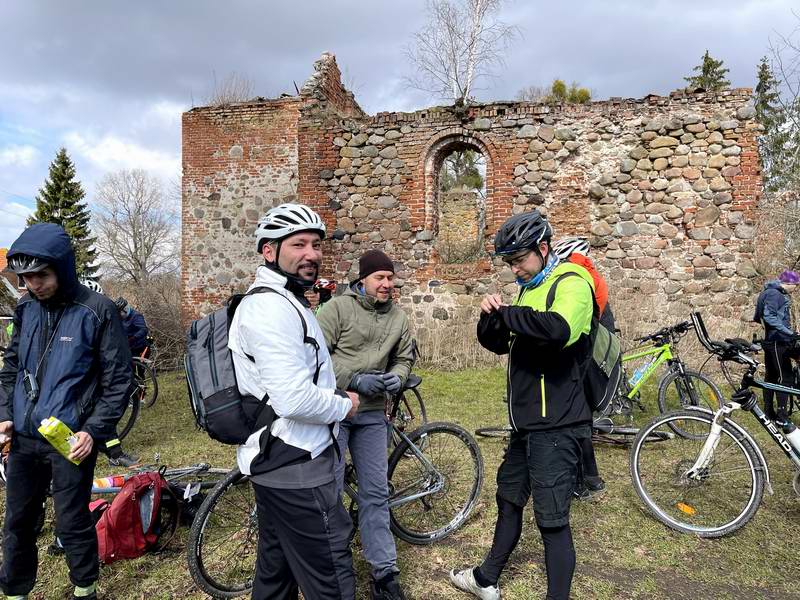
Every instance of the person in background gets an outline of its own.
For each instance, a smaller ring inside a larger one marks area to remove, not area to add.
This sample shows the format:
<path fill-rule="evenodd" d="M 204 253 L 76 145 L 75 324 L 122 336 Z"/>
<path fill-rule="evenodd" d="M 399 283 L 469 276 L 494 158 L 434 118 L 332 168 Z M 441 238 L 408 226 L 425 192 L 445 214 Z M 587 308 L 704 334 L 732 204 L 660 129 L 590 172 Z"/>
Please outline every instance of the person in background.
<path fill-rule="evenodd" d="M 14 316 L 14 332 L 0 371 L 0 433 L 12 440 L 6 469 L 5 508 L 0 588 L 11 600 L 25 600 L 34 587 L 38 568 L 36 530 L 49 489 L 52 495 L 56 517 L 56 533 L 63 543 L 75 600 L 96 600 L 99 569 L 97 536 L 88 505 L 90 498 L 98 445 L 112 436 L 125 407 L 131 383 L 131 357 L 115 307 L 109 299 L 79 284 L 76 272 L 75 257 L 70 239 L 62 227 L 47 222 L 29 226 L 12 245 L 7 256 L 9 269 L 19 276 L 29 292 L 18 302 Z M 63 456 L 38 433 L 39 422 L 54 416 L 76 433 L 69 459 Z"/>
<path fill-rule="evenodd" d="M 757 299 L 753 321 L 761 324 L 764 328 L 765 381 L 792 387 L 792 369 L 791 360 L 800 358 L 800 350 L 797 345 L 798 335 L 792 324 L 790 295 L 800 283 L 800 273 L 785 269 L 776 280 L 767 281 Z M 789 424 L 789 395 L 781 393 L 777 393 L 778 407 L 776 412 L 774 404 L 775 393 L 769 390 L 763 390 L 765 415 L 779 425 Z"/>
<path fill-rule="evenodd" d="M 358 277 L 343 294 L 324 305 L 317 316 L 333 361 L 338 386 L 358 393 L 361 404 L 357 414 L 341 422 L 338 438 L 340 457 L 336 467 L 337 486 L 340 494 L 344 487 L 345 454 L 349 450 L 358 478 L 358 519 L 364 555 L 371 567 L 370 596 L 371 600 L 403 600 L 405 596 L 399 582 L 396 549 L 389 518 L 387 468 L 387 421 L 385 411 L 386 397 L 399 393 L 408 376 L 414 361 L 413 343 L 406 314 L 392 300 L 395 272 L 394 264 L 386 254 L 379 250 L 369 250 L 360 257 Z"/>
<path fill-rule="evenodd" d="M 588 255 L 590 246 L 587 238 L 579 237 L 567 237 L 559 240 L 553 244 L 553 252 L 563 261 L 567 261 L 581 266 L 589 272 L 594 282 L 594 290 L 595 300 L 600 312 L 600 324 L 613 332 L 615 331 L 615 321 L 609 301 L 609 295 L 607 282 L 597 270 Z M 581 439 L 582 451 L 581 469 L 578 484 L 575 491 L 576 498 L 580 500 L 586 500 L 605 489 L 605 480 L 600 476 L 591 437 Z"/>

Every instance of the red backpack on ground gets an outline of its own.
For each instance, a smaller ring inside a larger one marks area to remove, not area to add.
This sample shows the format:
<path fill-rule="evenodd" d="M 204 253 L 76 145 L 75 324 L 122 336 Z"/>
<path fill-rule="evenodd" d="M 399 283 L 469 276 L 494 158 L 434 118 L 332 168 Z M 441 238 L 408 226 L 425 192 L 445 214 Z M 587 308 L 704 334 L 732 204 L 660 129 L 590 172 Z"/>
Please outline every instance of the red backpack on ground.
<path fill-rule="evenodd" d="M 90 507 L 101 515 L 96 525 L 100 561 L 107 564 L 123 559 L 137 558 L 149 551 L 155 551 L 164 547 L 174 534 L 178 521 L 178 502 L 160 472 L 145 472 L 133 476 L 126 480 L 121 490 L 110 504 L 103 500 L 93 502 Z"/>

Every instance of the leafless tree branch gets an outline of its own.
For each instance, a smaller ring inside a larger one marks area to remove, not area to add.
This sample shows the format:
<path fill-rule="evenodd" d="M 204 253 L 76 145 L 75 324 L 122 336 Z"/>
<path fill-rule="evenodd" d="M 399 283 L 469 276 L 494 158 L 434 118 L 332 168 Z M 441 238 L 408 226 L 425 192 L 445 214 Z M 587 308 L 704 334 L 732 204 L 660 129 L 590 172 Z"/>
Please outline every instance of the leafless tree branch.
<path fill-rule="evenodd" d="M 478 81 L 492 76 L 493 69 L 503 65 L 503 56 L 509 45 L 519 34 L 519 29 L 498 20 L 497 16 L 506 0 L 429 0 L 427 6 L 429 21 L 423 29 L 413 35 L 411 44 L 404 51 L 414 70 L 414 74 L 405 79 L 410 86 L 440 98 L 452 100 L 457 103 L 471 100 Z"/>
<path fill-rule="evenodd" d="M 98 186 L 93 214 L 94 228 L 97 234 L 97 246 L 105 261 L 105 268 L 111 275 L 129 279 L 139 285 L 143 285 L 155 274 L 173 272 L 178 268 L 177 247 L 176 212 L 172 203 L 165 199 L 160 182 L 143 170 L 122 170 L 105 176 Z"/>

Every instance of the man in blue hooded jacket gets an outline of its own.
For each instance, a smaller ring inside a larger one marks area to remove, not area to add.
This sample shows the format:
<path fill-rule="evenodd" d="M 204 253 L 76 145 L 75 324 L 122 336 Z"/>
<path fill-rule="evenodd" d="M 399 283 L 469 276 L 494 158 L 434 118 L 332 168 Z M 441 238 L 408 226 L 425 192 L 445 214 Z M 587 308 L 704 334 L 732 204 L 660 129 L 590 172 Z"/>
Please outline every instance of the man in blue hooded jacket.
<path fill-rule="evenodd" d="M 800 356 L 796 344 L 798 337 L 793 328 L 791 318 L 791 302 L 789 294 L 795 290 L 800 281 L 800 274 L 786 269 L 779 276 L 777 280 L 768 281 L 757 300 L 753 320 L 762 324 L 765 330 L 765 342 L 763 346 L 765 357 L 765 378 L 767 382 L 791 386 L 791 360 Z M 781 425 L 788 421 L 788 395 L 778 393 L 778 411 L 775 411 L 773 400 L 775 393 L 765 389 L 763 393 L 766 416 Z"/>
<path fill-rule="evenodd" d="M 56 533 L 64 547 L 75 598 L 96 599 L 95 585 L 99 575 L 97 537 L 88 507 L 98 444 L 112 437 L 124 409 L 131 380 L 131 357 L 116 309 L 110 299 L 79 284 L 71 241 L 61 226 L 41 222 L 26 229 L 12 245 L 7 255 L 9 268 L 18 275 L 29 291 L 19 302 L 14 313 L 14 332 L 0 374 L 0 433 L 12 437 L 6 472 L 6 507 L 3 534 L 3 561 L 0 565 L 0 589 L 11 599 L 25 599 L 34 587 L 37 569 L 36 527 L 51 480 L 56 519 Z M 60 455 L 37 431 L 40 421 L 54 415 L 76 433 L 70 459 L 80 461 L 77 465 Z"/>

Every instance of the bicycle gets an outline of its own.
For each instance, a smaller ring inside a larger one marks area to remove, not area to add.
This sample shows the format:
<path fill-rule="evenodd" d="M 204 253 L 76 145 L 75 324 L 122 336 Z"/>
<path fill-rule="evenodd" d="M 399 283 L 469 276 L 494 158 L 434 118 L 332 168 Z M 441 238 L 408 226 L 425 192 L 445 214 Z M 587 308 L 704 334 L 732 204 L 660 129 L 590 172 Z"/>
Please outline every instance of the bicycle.
<path fill-rule="evenodd" d="M 392 432 L 401 441 L 391 453 L 388 462 L 390 525 L 392 532 L 401 539 L 413 544 L 425 545 L 444 539 L 464 524 L 477 504 L 484 476 L 483 458 L 477 443 L 468 432 L 458 425 L 442 422 L 427 423 L 407 434 L 395 423 L 400 410 L 402 393 L 393 398 L 388 418 Z M 208 495 L 198 511 L 189 536 L 187 554 L 190 573 L 198 587 L 214 598 L 234 598 L 248 593 L 252 586 L 257 552 L 258 526 L 254 493 L 247 476 L 234 468 Z M 344 492 L 351 501 L 350 512 L 354 515 L 357 492 L 356 474 L 351 464 L 345 470 Z"/>
<path fill-rule="evenodd" d="M 796 468 L 792 488 L 800 496 L 800 445 L 796 450 L 787 436 L 762 411 L 751 388 L 774 391 L 799 396 L 800 389 L 765 382 L 755 378 L 759 362 L 750 355 L 760 348 L 742 339 L 727 339 L 723 342 L 711 340 L 700 315 L 694 312 L 692 320 L 701 344 L 719 360 L 726 377 L 730 377 L 728 364 L 734 363 L 746 369 L 732 397 L 714 412 L 700 405 L 658 416 L 642 428 L 632 447 L 629 465 L 635 490 L 653 516 L 672 529 L 704 538 L 716 538 L 728 535 L 743 527 L 757 512 L 765 490 L 772 494 L 768 464 L 758 442 L 731 416 L 736 410 L 750 412 Z M 664 427 L 691 430 L 695 435 L 674 438 L 672 442 L 653 446 L 643 444 L 641 439 L 649 433 Z"/>
<path fill-rule="evenodd" d="M 158 397 L 158 383 L 156 373 L 156 366 L 157 352 L 155 348 L 152 344 L 152 338 L 148 337 L 148 344 L 140 355 L 133 357 L 133 366 L 135 381 L 141 397 L 141 406 L 145 408 L 153 407 Z"/>
<path fill-rule="evenodd" d="M 410 372 L 400 393 L 400 397 L 394 422 L 398 429 L 402 431 L 412 431 L 428 423 L 427 411 L 420 392 L 418 388 L 422 381 L 422 377 Z M 418 360 L 420 352 L 415 338 L 412 342 L 412 350 L 414 362 Z M 393 448 L 402 442 L 400 437 L 391 430 L 390 440 Z"/>
<path fill-rule="evenodd" d="M 126 480 L 135 475 L 151 471 L 159 471 L 169 487 L 169 493 L 162 497 L 164 517 L 162 519 L 162 526 L 167 534 L 160 546 L 165 545 L 173 535 L 180 521 L 190 526 L 200 505 L 205 498 L 205 493 L 217 485 L 222 478 L 228 474 L 228 469 L 214 468 L 205 462 L 185 467 L 169 468 L 158 464 L 159 459 L 157 454 L 155 464 L 138 467 L 120 474 L 96 478 L 93 480 L 91 493 L 96 496 L 109 495 L 114 496 L 120 492 Z M 6 463 L 8 456 L 8 446 L 4 446 L 0 460 L 0 489 L 6 486 Z M 42 510 L 35 531 L 37 537 L 44 530 L 45 514 Z M 50 495 L 49 490 L 45 502 Z"/>
<path fill-rule="evenodd" d="M 685 321 L 675 325 L 665 327 L 651 334 L 635 339 L 638 345 L 622 357 L 622 375 L 616 393 L 606 409 L 594 417 L 594 440 L 627 445 L 639 432 L 639 428 L 632 426 L 634 405 L 644 412 L 640 391 L 643 386 L 663 364 L 667 363 L 667 369 L 658 384 L 657 402 L 660 413 L 666 413 L 677 408 L 692 406 L 719 407 L 723 404 L 722 393 L 714 382 L 701 373 L 688 369 L 678 354 L 677 347 L 679 341 L 693 326 L 691 321 Z M 629 377 L 624 365 L 643 358 L 648 359 Z M 626 421 L 626 426 L 616 426 L 613 415 L 622 415 Z M 662 441 L 668 437 L 653 434 L 648 441 Z M 674 428 L 673 433 L 683 437 L 689 433 Z"/>
<path fill-rule="evenodd" d="M 158 395 L 158 382 L 151 364 L 147 358 L 132 357 L 133 382 L 124 411 L 117 425 L 117 439 L 122 440 L 131 432 L 137 420 L 142 407 L 152 407 Z"/>

